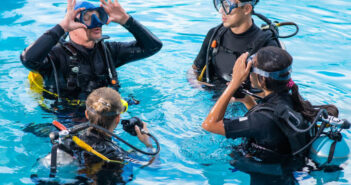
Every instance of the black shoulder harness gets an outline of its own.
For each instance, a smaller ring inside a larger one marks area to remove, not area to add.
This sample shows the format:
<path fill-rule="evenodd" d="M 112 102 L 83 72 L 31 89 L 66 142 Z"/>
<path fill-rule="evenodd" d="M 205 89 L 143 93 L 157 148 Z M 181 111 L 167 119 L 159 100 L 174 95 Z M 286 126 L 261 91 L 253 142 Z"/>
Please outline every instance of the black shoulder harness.
<path fill-rule="evenodd" d="M 274 105 L 276 104 L 265 104 L 254 108 L 249 112 L 261 112 L 266 116 L 272 119 L 277 126 L 281 129 L 284 134 L 288 139 L 292 153 L 294 153 L 304 147 L 309 141 L 311 137 L 312 133 L 311 133 L 313 128 L 309 128 L 309 123 L 305 120 L 301 114 L 295 111 L 286 105 L 280 104 Z M 305 132 L 301 132 L 300 130 L 305 130 Z M 307 153 L 299 153 L 303 155 Z"/>
<path fill-rule="evenodd" d="M 78 77 L 79 69 L 79 62 L 78 53 L 76 49 L 68 42 L 65 42 L 61 40 L 60 43 L 63 49 L 67 54 L 69 58 L 66 70 L 67 78 L 67 89 L 69 90 L 73 90 L 79 87 Z M 103 41 L 103 40 L 100 41 L 101 45 L 101 49 L 105 58 L 105 62 L 107 67 L 108 75 L 108 80 L 111 86 L 117 90 L 120 88 L 117 73 L 112 62 L 112 59 L 111 54 L 109 49 Z"/>
<path fill-rule="evenodd" d="M 207 50 L 206 59 L 206 83 L 210 83 L 212 79 L 211 80 L 210 73 L 211 75 L 210 62 L 211 64 L 215 63 L 215 57 L 220 49 L 228 53 L 235 55 L 238 57 L 243 53 L 236 51 L 234 51 L 221 45 L 222 41 L 222 38 L 225 32 L 228 28 L 224 27 L 222 23 L 215 28 L 215 29 L 209 41 Z M 244 50 L 251 54 L 255 53 L 266 44 L 269 40 L 274 39 L 276 39 L 279 46 L 280 48 L 281 46 L 278 40 L 276 32 L 278 32 L 272 28 L 267 28 L 269 29 L 262 29 L 262 32 L 261 32 L 254 38 L 252 42 L 248 44 L 247 48 Z"/>

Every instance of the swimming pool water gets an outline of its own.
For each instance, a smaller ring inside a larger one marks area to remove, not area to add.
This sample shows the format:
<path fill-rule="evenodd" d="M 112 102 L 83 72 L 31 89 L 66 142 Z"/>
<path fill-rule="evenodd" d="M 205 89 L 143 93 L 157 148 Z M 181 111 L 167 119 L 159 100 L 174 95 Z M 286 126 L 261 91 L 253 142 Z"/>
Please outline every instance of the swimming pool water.
<path fill-rule="evenodd" d="M 191 88 L 186 78 L 186 72 L 190 67 L 200 48 L 207 31 L 220 23 L 221 19 L 212 4 L 212 0 L 188 0 L 166 1 L 151 0 L 147 1 L 137 0 L 132 1 L 120 0 L 121 4 L 129 13 L 155 33 L 163 42 L 164 48 L 155 56 L 123 66 L 118 71 L 122 86 L 121 91 L 122 96 L 132 95 L 142 102 L 138 105 L 132 106 L 124 117 L 139 116 L 148 123 L 149 129 L 161 142 L 160 167 L 156 169 L 135 169 L 133 184 L 249 184 L 249 176 L 241 172 L 232 172 L 228 160 L 229 146 L 231 141 L 202 130 L 201 124 L 214 103 L 210 93 Z M 30 175 L 37 171 L 37 159 L 45 156 L 51 149 L 49 138 L 36 136 L 22 130 L 28 123 L 41 124 L 50 123 L 55 117 L 42 111 L 30 92 L 27 80 L 28 70 L 24 68 L 19 60 L 20 52 L 63 18 L 66 5 L 66 0 L 19 0 L 15 1 L 3 1 L 0 7 L 0 146 L 0 184 L 31 184 Z M 341 112 L 340 117 L 351 120 L 351 62 L 351 20 L 351 3 L 347 0 L 320 1 L 294 0 L 290 1 L 277 0 L 273 1 L 261 1 L 255 9 L 275 21 L 295 21 L 300 27 L 300 33 L 292 38 L 282 40 L 294 58 L 293 71 L 293 78 L 300 87 L 301 93 L 314 104 L 332 103 L 338 106 Z M 351 184 L 351 160 L 344 164 L 344 170 L 336 174 L 319 173 L 310 175 L 301 173 L 298 177 L 300 184 Z M 132 36 L 122 27 L 112 23 L 104 29 L 103 33 L 111 36 L 113 40 L 119 41 L 132 40 Z M 238 116 L 244 113 L 240 105 L 228 110 L 227 116 Z M 119 128 L 115 132 L 127 139 L 133 139 Z M 49 169 L 40 171 L 39 176 L 48 177 Z M 347 130 L 345 137 L 349 144 L 351 134 Z M 256 24 L 261 25 L 260 21 L 255 18 Z M 281 29 L 282 34 L 289 31 Z"/>

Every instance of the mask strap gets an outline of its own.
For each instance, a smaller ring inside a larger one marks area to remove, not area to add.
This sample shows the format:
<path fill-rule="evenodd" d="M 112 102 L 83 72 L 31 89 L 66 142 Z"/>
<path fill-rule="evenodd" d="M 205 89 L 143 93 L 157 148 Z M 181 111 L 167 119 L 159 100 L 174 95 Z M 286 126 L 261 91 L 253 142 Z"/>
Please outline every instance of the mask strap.
<path fill-rule="evenodd" d="M 291 65 L 286 68 L 282 70 L 273 72 L 268 72 L 255 67 L 252 67 L 252 72 L 265 77 L 274 79 L 275 80 L 282 81 L 289 80 L 291 77 L 292 68 Z M 280 76 L 284 74 L 288 72 L 290 73 L 286 76 L 282 77 Z"/>

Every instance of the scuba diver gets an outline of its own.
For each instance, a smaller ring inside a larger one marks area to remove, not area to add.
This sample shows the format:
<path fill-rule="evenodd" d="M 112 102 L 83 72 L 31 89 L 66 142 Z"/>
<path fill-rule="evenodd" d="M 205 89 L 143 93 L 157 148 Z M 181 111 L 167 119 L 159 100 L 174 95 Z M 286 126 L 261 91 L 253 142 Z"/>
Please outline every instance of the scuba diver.
<path fill-rule="evenodd" d="M 273 31 L 265 31 L 256 26 L 252 18 L 254 11 L 254 7 L 260 0 L 213 0 L 215 7 L 222 16 L 222 24 L 209 30 L 204 40 L 200 50 L 192 66 L 192 67 L 197 78 L 200 83 L 206 85 L 205 87 L 215 86 L 216 89 L 222 90 L 226 87 L 226 83 L 230 81 L 233 67 L 236 60 L 240 55 L 246 52 L 255 53 L 259 49 L 266 46 L 276 46 L 280 47 L 280 44 L 277 35 L 274 35 Z"/>
<path fill-rule="evenodd" d="M 86 1 L 80 2 L 76 4 L 76 0 L 68 0 L 68 3 L 65 17 L 61 22 L 46 32 L 31 45 L 24 50 L 20 57 L 23 65 L 31 71 L 31 78 L 42 77 L 43 85 L 42 89 L 44 98 L 51 99 L 56 99 L 60 102 L 71 104 L 84 101 L 89 94 L 95 89 L 102 87 L 111 87 L 118 90 L 120 86 L 116 70 L 117 68 L 130 62 L 148 57 L 156 53 L 161 49 L 162 45 L 161 41 L 152 33 L 124 10 L 117 0 L 111 1 L 100 0 L 102 7 L 98 7 Z M 110 42 L 103 40 L 110 37 L 102 36 L 102 26 L 112 22 L 118 23 L 132 33 L 136 40 L 131 42 Z M 69 41 L 65 41 L 66 35 L 69 35 Z"/>
<path fill-rule="evenodd" d="M 51 153 L 40 161 L 45 165 L 43 166 L 51 166 L 50 177 L 53 178 L 56 174 L 57 165 L 66 165 L 77 160 L 84 167 L 78 171 L 80 174 L 84 174 L 98 184 L 123 184 L 133 179 L 131 164 L 141 165 L 145 166 L 151 164 L 155 158 L 153 157 L 150 161 L 142 160 L 140 156 L 125 151 L 111 139 L 114 137 L 125 143 L 125 141 L 118 137 L 113 132 L 120 122 L 120 115 L 125 111 L 125 107 L 121 104 L 121 98 L 118 92 L 111 88 L 103 87 L 93 91 L 88 97 L 86 103 L 86 109 L 85 114 L 89 122 L 74 126 L 68 129 L 58 123 L 54 124 L 63 131 L 59 132 L 52 132 L 50 135 L 51 140 L 54 144 Z M 128 120 L 122 120 L 123 129 L 132 135 L 137 136 L 140 141 L 147 147 L 148 152 L 142 152 L 147 155 L 156 156 L 160 150 L 157 140 L 149 133 L 145 122 L 142 122 L 139 118 L 135 117 Z M 38 178 L 36 175 L 32 175 L 32 180 L 37 184 L 44 183 L 43 179 Z M 150 137 L 156 141 L 157 146 L 156 151 L 150 141 Z M 81 176 L 78 180 L 85 180 Z"/>
<path fill-rule="evenodd" d="M 235 146 L 232 155 L 233 159 L 231 163 L 236 169 L 248 173 L 251 179 L 251 184 L 267 184 L 271 185 L 296 184 L 293 172 L 302 168 L 306 163 L 306 159 L 308 155 L 308 150 L 306 150 L 313 140 L 310 139 L 316 137 L 310 134 L 317 128 L 315 119 L 319 116 L 322 110 L 333 116 L 337 116 L 338 112 L 337 108 L 333 105 L 312 106 L 310 102 L 303 99 L 299 93 L 298 87 L 291 78 L 292 64 L 292 58 L 289 53 L 280 48 L 270 46 L 260 49 L 255 55 L 251 55 L 248 60 L 248 53 L 242 54 L 237 60 L 233 69 L 232 79 L 226 89 L 213 107 L 202 125 L 204 129 L 210 132 L 234 139 L 240 137 L 244 138 L 242 144 Z M 244 98 L 235 100 L 243 103 L 249 111 L 242 117 L 230 119 L 224 118 L 227 107 L 233 95 L 247 78 L 249 74 L 252 86 L 263 90 L 264 98 L 260 100 L 258 105 L 253 97 L 246 95 Z M 315 136 L 318 137 L 326 126 L 324 123 L 317 135 Z"/>

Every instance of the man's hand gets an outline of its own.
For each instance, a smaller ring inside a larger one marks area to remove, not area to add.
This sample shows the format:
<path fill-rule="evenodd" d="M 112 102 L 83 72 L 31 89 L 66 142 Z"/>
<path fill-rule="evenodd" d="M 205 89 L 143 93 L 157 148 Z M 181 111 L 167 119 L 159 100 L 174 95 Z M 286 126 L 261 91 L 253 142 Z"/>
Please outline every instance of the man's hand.
<path fill-rule="evenodd" d="M 66 14 L 64 18 L 60 23 L 59 25 L 63 28 L 65 32 L 69 32 L 79 28 L 87 28 L 84 24 L 77 22 L 75 22 L 75 19 L 78 13 L 79 13 L 86 8 L 80 8 L 76 10 L 74 10 L 75 4 L 76 4 L 76 0 L 67 0 L 68 4 L 67 6 L 67 10 Z"/>
<path fill-rule="evenodd" d="M 106 24 L 108 24 L 112 21 L 120 24 L 123 25 L 126 23 L 129 18 L 129 16 L 118 2 L 118 0 L 114 0 L 114 2 L 111 1 L 113 0 L 108 0 L 108 2 L 107 2 L 104 0 L 100 0 L 102 6 L 107 14 L 108 14 L 109 18 Z"/>

